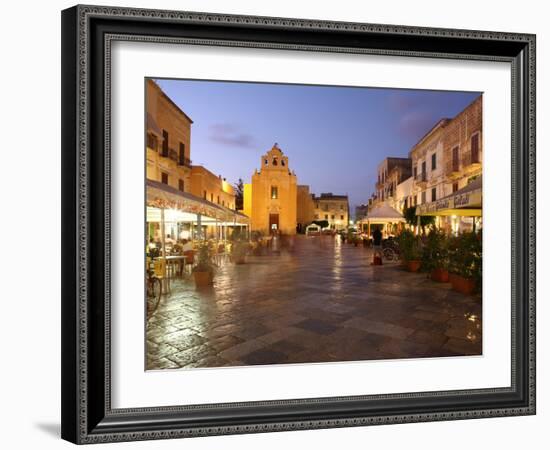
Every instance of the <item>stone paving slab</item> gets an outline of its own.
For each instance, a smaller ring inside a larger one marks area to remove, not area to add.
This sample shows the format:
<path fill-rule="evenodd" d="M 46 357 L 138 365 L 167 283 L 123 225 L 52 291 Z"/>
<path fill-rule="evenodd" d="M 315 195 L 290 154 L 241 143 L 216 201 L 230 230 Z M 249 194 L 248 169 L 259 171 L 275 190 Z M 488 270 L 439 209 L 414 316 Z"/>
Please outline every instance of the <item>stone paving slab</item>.
<path fill-rule="evenodd" d="M 434 283 L 423 274 L 405 272 L 398 264 L 370 265 L 372 254 L 369 249 L 343 244 L 331 237 L 310 237 L 298 236 L 294 252 L 273 256 L 249 257 L 245 265 L 224 264 L 216 270 L 213 288 L 196 290 L 190 275 L 173 283 L 171 296 L 162 298 L 159 308 L 146 324 L 146 369 L 190 368 L 347 361 L 476 355 L 482 352 L 481 300 L 479 296 L 465 296 L 451 290 L 449 284 Z"/>

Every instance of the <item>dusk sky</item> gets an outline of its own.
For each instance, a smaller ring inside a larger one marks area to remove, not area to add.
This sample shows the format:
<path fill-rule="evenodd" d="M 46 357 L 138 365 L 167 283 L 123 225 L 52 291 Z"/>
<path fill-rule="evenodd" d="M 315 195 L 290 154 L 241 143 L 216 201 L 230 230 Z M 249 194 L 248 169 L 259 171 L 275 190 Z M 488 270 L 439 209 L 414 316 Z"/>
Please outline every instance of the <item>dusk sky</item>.
<path fill-rule="evenodd" d="M 261 158 L 276 142 L 289 159 L 289 168 L 295 171 L 299 184 L 309 185 L 312 193 L 330 192 L 349 195 L 352 217 L 356 205 L 367 201 L 374 189 L 378 165 L 386 156 L 406 157 L 412 146 L 441 118 L 455 116 L 480 94 L 476 92 L 460 92 L 293 85 L 174 80 L 156 80 L 165 93 L 194 121 L 191 131 L 191 159 L 195 165 L 203 165 L 216 175 L 220 174 L 233 184 L 240 178 L 248 184 L 255 169 L 260 169 Z"/>

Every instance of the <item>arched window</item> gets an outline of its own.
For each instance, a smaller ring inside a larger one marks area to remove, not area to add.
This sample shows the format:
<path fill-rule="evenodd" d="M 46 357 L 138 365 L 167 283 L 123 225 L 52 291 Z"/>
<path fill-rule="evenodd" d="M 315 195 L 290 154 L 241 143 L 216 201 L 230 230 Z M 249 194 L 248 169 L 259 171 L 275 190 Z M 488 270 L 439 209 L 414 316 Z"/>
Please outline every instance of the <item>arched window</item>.
<path fill-rule="evenodd" d="M 274 156 L 272 163 L 273 166 L 277 166 L 278 164 L 277 158 L 275 157 Z"/>
<path fill-rule="evenodd" d="M 265 165 L 268 165 L 268 161 L 266 158 L 264 161 Z"/>
<path fill-rule="evenodd" d="M 283 166 L 285 166 L 285 162 L 283 159 L 281 162 L 282 167 Z"/>

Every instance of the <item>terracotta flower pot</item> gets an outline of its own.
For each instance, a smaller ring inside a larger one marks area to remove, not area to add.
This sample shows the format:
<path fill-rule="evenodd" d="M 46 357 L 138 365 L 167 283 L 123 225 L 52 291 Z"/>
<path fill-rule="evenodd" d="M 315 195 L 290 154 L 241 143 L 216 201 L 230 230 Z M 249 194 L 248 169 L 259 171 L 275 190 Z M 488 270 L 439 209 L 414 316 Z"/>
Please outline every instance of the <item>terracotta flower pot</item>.
<path fill-rule="evenodd" d="M 458 292 L 462 293 L 466 295 L 471 295 L 475 288 L 475 284 L 474 280 L 455 274 L 450 274 L 450 281 L 454 290 Z"/>
<path fill-rule="evenodd" d="M 433 281 L 446 283 L 449 282 L 449 273 L 446 269 L 436 268 L 431 271 L 431 278 Z"/>
<path fill-rule="evenodd" d="M 421 264 L 421 261 L 419 260 L 410 260 L 412 261 L 407 261 L 407 270 L 410 272 L 418 272 L 420 268 Z"/>
<path fill-rule="evenodd" d="M 383 265 L 382 258 L 379 256 L 374 256 L 371 265 L 375 265 L 376 266 L 381 265 L 379 266 Z"/>
<path fill-rule="evenodd" d="M 193 274 L 195 282 L 196 287 L 205 287 L 211 285 L 213 282 L 213 273 L 209 271 L 194 271 Z"/>

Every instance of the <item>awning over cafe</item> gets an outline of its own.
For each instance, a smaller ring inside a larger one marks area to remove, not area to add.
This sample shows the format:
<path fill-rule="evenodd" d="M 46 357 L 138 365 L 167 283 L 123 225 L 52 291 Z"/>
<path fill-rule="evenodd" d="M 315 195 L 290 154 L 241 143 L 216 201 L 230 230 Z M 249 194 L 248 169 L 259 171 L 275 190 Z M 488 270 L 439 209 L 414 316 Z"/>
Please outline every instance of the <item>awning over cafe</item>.
<path fill-rule="evenodd" d="M 157 213 L 149 208 L 167 209 L 172 211 L 166 213 L 176 221 L 191 221 L 195 220 L 197 215 L 201 215 L 203 223 L 212 222 L 224 223 L 229 225 L 238 224 L 244 225 L 249 224 L 249 220 L 248 216 L 220 205 L 216 204 L 195 196 L 187 192 L 183 192 L 165 184 L 151 180 L 146 180 L 146 192 L 148 212 L 148 221 L 157 221 Z"/>
<path fill-rule="evenodd" d="M 442 198 L 436 201 L 417 206 L 416 214 L 422 216 L 468 216 L 470 217 L 482 215 L 482 177 L 480 176 L 463 188 L 448 196 Z"/>
<path fill-rule="evenodd" d="M 392 223 L 405 222 L 405 220 L 400 212 L 395 209 L 386 203 L 384 202 L 374 206 L 373 208 L 368 211 L 366 218 L 363 219 L 362 222 L 369 222 L 374 224 L 387 223 Z"/>

